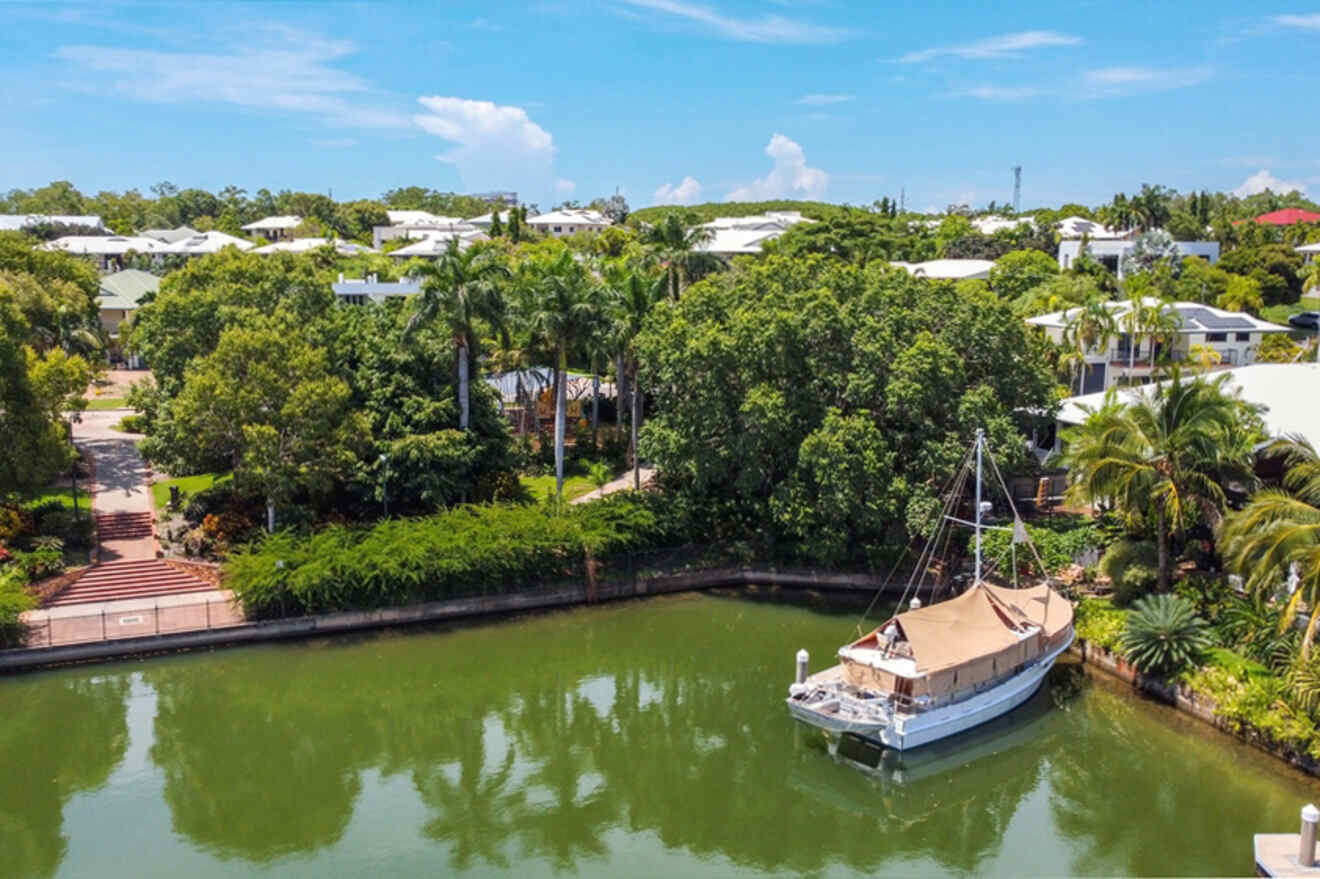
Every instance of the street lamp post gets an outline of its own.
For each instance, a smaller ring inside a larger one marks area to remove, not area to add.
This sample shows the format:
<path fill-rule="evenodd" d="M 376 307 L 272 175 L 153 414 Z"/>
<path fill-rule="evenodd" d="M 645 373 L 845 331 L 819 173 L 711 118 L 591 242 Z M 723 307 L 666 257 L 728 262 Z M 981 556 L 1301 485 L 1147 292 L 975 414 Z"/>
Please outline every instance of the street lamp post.
<path fill-rule="evenodd" d="M 382 469 L 382 486 L 383 514 L 385 518 L 389 517 L 388 475 L 388 456 L 382 453 L 379 458 Z"/>

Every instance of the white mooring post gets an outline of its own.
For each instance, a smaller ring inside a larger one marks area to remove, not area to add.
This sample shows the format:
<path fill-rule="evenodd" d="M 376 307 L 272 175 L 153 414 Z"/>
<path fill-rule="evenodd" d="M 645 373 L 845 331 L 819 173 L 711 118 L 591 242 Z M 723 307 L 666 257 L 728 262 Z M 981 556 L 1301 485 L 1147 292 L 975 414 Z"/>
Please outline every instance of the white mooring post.
<path fill-rule="evenodd" d="M 1311 867 L 1315 865 L 1315 854 L 1317 835 L 1317 826 L 1320 822 L 1320 810 L 1313 804 L 1308 804 L 1301 809 L 1301 823 L 1298 862 L 1300 866 Z"/>
<path fill-rule="evenodd" d="M 804 649 L 800 649 L 796 655 L 796 666 L 795 683 L 800 684 L 804 684 L 808 673 L 809 653 Z"/>

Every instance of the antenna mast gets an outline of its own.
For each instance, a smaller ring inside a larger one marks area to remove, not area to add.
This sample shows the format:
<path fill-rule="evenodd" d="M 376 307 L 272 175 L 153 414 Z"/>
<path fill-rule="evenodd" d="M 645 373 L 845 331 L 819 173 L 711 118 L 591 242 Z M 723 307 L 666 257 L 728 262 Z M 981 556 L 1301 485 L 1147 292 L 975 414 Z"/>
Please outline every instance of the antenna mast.
<path fill-rule="evenodd" d="M 1013 166 L 1014 179 L 1013 196 L 1013 209 L 1015 214 L 1020 213 L 1021 176 L 1022 165 Z"/>
<path fill-rule="evenodd" d="M 975 509 L 975 570 L 973 586 L 981 582 L 982 566 L 982 456 L 984 441 L 984 429 L 978 429 L 976 435 L 976 444 L 975 448 L 976 460 Z"/>

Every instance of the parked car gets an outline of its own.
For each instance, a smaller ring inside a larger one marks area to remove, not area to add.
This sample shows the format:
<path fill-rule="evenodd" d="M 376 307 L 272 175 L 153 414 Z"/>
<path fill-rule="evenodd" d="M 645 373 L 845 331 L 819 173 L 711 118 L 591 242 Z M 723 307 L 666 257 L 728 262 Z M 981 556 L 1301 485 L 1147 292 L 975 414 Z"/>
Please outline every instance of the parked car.
<path fill-rule="evenodd" d="M 1288 323 L 1292 326 L 1299 329 L 1320 330 L 1320 312 L 1312 311 L 1306 311 L 1291 315 L 1288 319 Z"/>

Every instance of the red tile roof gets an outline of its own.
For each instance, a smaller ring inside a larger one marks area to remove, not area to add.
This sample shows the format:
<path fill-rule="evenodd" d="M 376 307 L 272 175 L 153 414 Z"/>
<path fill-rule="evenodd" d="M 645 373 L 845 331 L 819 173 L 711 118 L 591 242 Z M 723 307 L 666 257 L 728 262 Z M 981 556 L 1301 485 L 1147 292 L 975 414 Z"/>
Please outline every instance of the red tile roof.
<path fill-rule="evenodd" d="M 1280 226 L 1288 226 L 1299 222 L 1306 223 L 1320 222 L 1320 214 L 1296 208 L 1289 208 L 1266 213 L 1258 216 L 1253 220 L 1259 224 L 1266 224 Z M 1238 220 L 1235 225 L 1246 221 Z"/>

